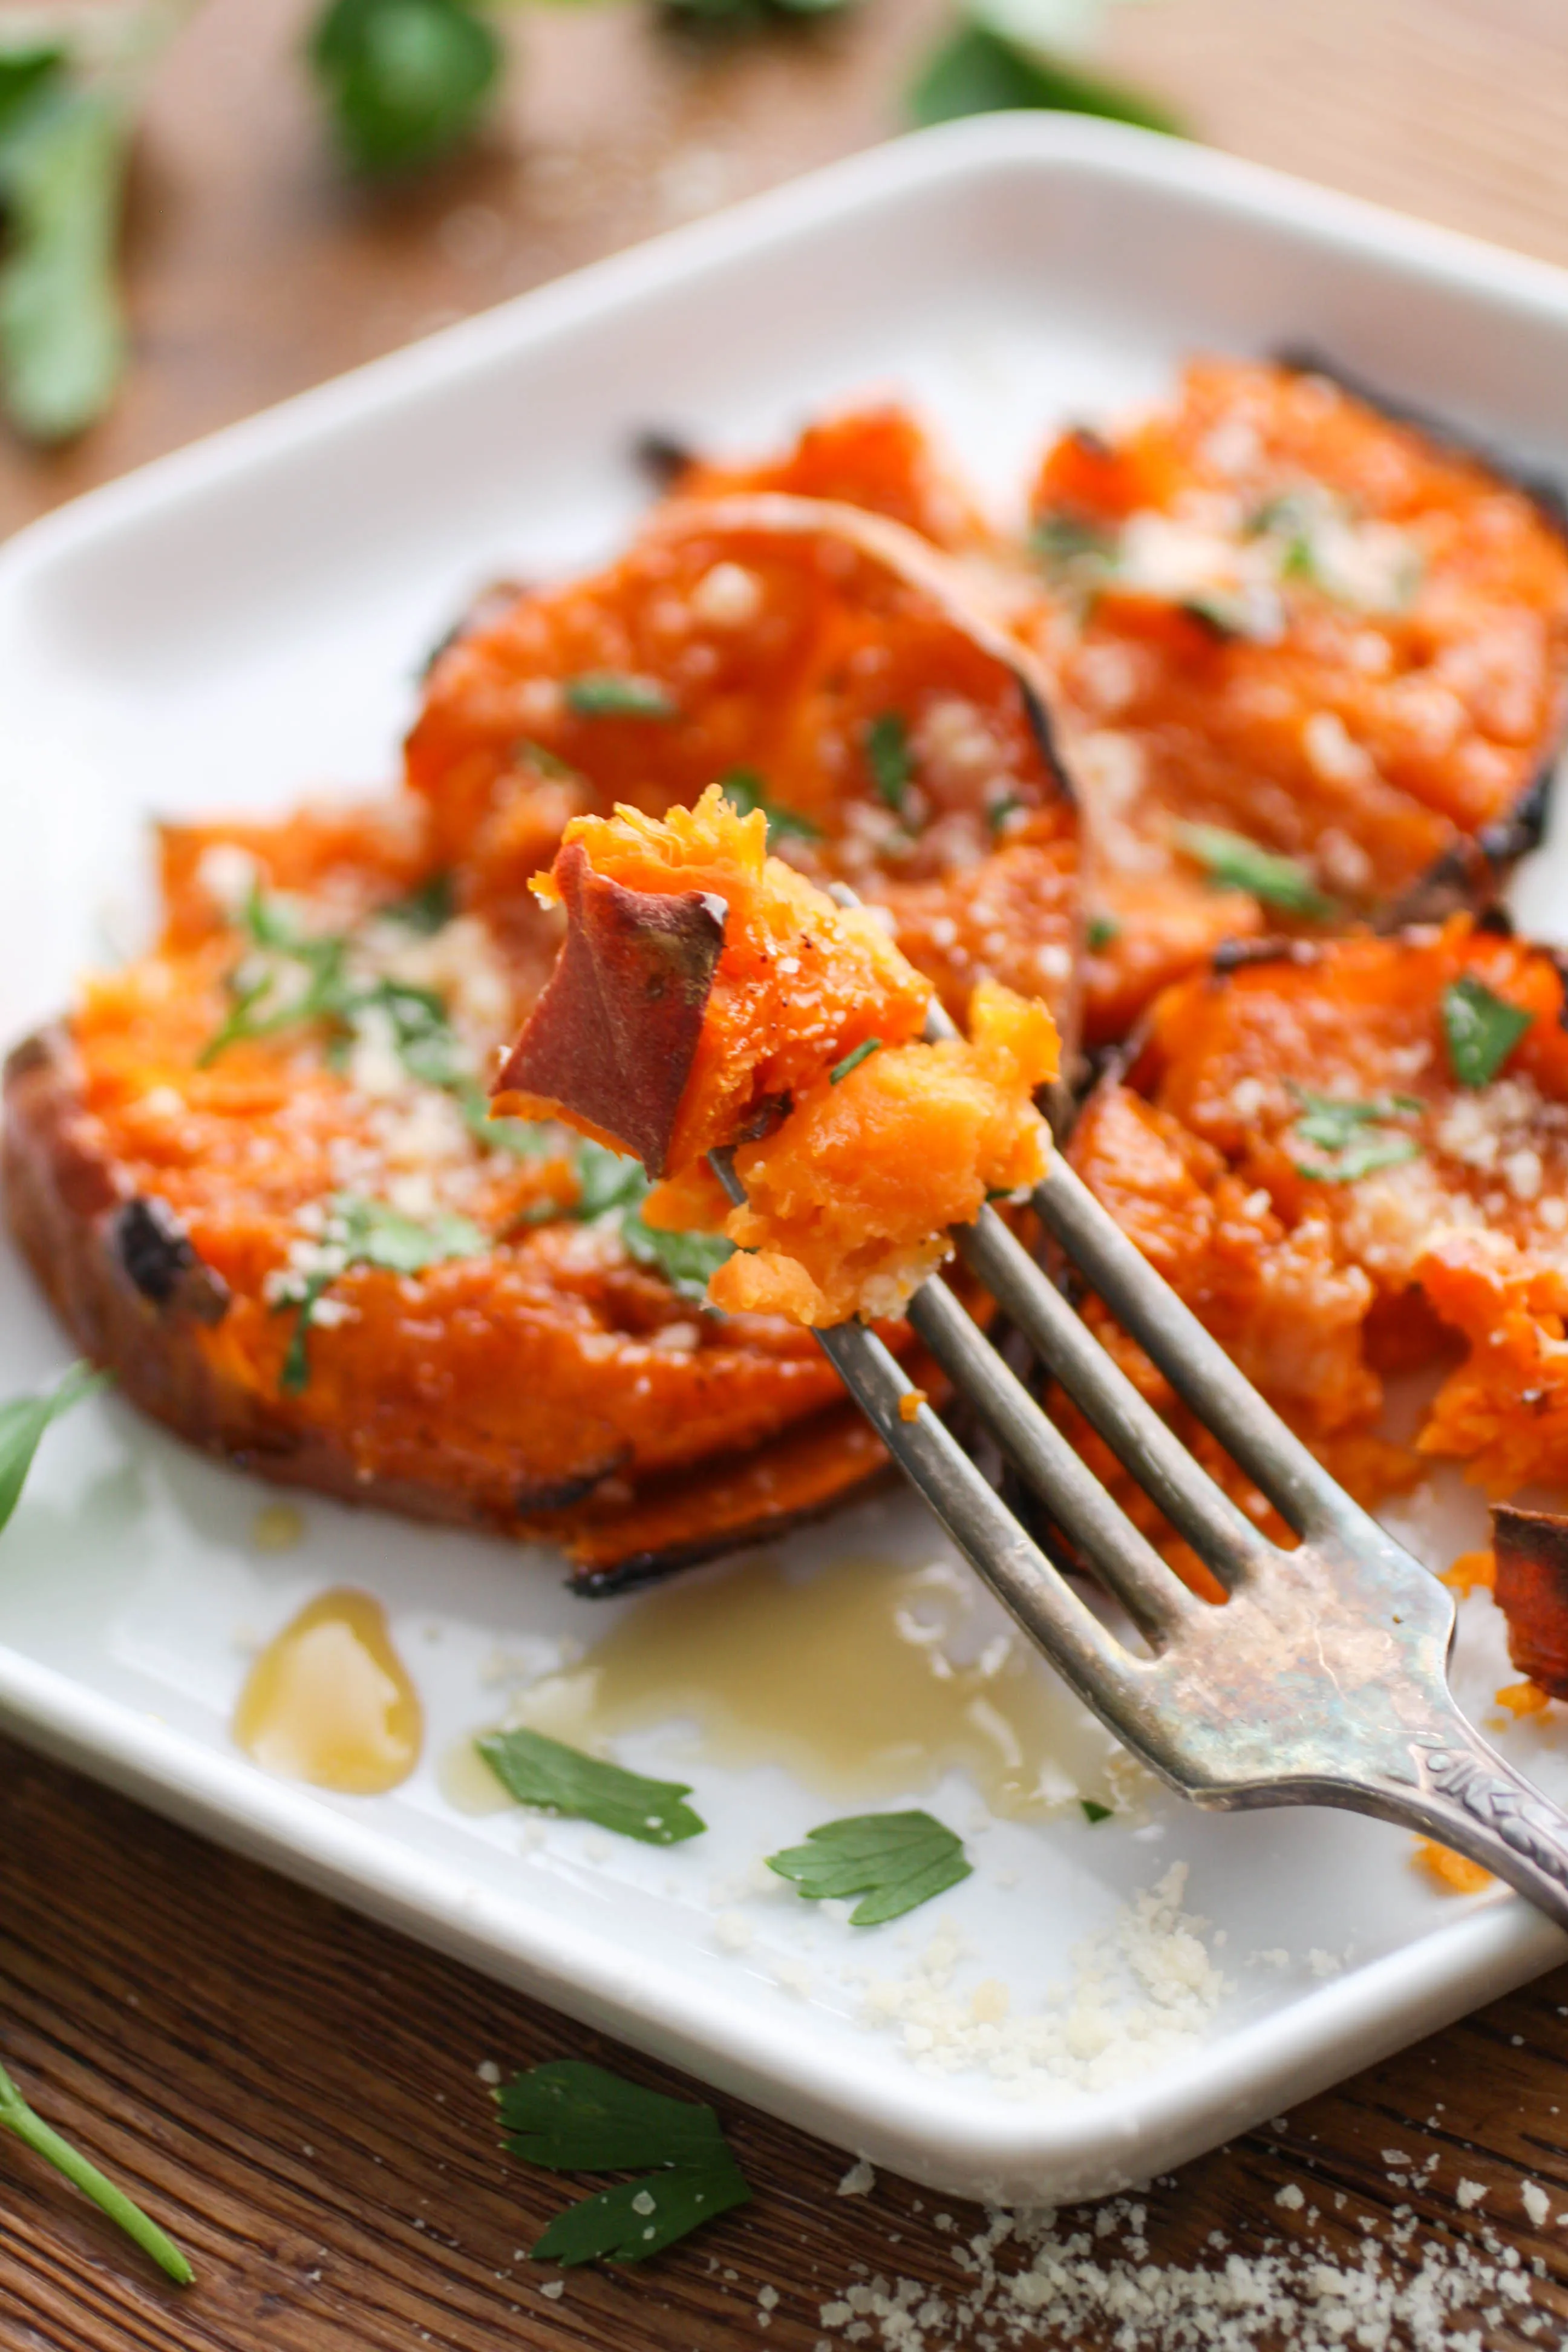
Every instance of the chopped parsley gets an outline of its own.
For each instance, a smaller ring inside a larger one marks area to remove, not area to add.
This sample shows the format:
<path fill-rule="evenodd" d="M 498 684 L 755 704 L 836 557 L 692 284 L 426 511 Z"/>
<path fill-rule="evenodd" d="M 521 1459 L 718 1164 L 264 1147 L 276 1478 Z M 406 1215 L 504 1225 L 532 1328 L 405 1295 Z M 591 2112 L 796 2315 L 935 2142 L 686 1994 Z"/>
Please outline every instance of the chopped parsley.
<path fill-rule="evenodd" d="M 1475 1089 L 1489 1084 L 1533 1022 L 1534 1015 L 1495 993 L 1471 974 L 1452 982 L 1443 992 L 1442 1015 L 1449 1061 L 1456 1079 L 1467 1088 Z"/>
<path fill-rule="evenodd" d="M 532 766 L 540 775 L 549 780 L 563 782 L 582 782 L 580 772 L 550 748 L 531 739 L 525 739 L 517 746 L 517 755 Z"/>
<path fill-rule="evenodd" d="M 899 1916 L 961 1882 L 973 1872 L 960 1839 L 922 1810 L 843 1818 L 809 1831 L 806 1843 L 767 1857 L 767 1866 L 793 1882 L 805 1899 L 862 1897 L 848 1920 L 851 1926 L 874 1926 Z"/>
<path fill-rule="evenodd" d="M 832 1068 L 829 1073 L 829 1085 L 836 1087 L 880 1048 L 882 1042 L 879 1038 L 873 1037 L 863 1042 Z"/>
<path fill-rule="evenodd" d="M 902 817 L 907 814 L 910 791 L 915 774 L 906 720 L 896 711 L 886 711 L 867 723 L 862 741 L 875 792 L 883 803 Z"/>
<path fill-rule="evenodd" d="M 96 1371 L 85 1359 L 71 1366 L 53 1389 L 41 1394 L 25 1395 L 0 1404 L 0 1530 L 7 1525 L 16 1508 L 42 1438 L 53 1423 L 106 1383 L 108 1375 Z"/>
<path fill-rule="evenodd" d="M 209 1068 L 234 1043 L 271 1035 L 298 1025 L 321 1021 L 342 1030 L 348 1026 L 356 994 L 347 969 L 351 941 L 345 934 L 309 934 L 300 928 L 288 899 L 265 894 L 254 884 L 237 916 L 237 924 L 250 946 L 226 980 L 230 1000 L 227 1015 L 197 1056 L 197 1067 Z"/>
<path fill-rule="evenodd" d="M 636 2263 L 661 2251 L 714 2216 L 749 2200 L 751 2193 L 712 2107 L 648 2090 L 587 2062 L 558 2059 L 535 2067 L 496 2092 L 504 2145 L 516 2158 L 557 2172 L 643 2171 L 643 2176 L 583 2200 L 559 2215 L 531 2249 L 530 2258 L 571 2265 L 598 2259 Z"/>
<path fill-rule="evenodd" d="M 702 1833 L 707 1824 L 684 1801 L 691 1792 L 689 1785 L 650 1779 L 628 1771 L 528 1728 L 483 1735 L 475 1747 L 508 1792 L 521 1802 L 557 1816 L 582 1819 L 647 1844 L 670 1845 Z"/>
<path fill-rule="evenodd" d="M 1026 808 L 1027 804 L 1016 793 L 1006 790 L 987 805 L 985 813 L 989 829 L 994 835 L 1000 832 L 1013 814 Z"/>
<path fill-rule="evenodd" d="M 1326 920 L 1339 912 L 1336 903 L 1319 889 L 1308 869 L 1298 861 L 1268 851 L 1244 835 L 1208 824 L 1186 824 L 1175 827 L 1179 846 L 1205 867 L 1212 882 L 1244 891 L 1285 911 Z"/>
<path fill-rule="evenodd" d="M 1422 1146 L 1415 1137 L 1392 1131 L 1393 1123 L 1419 1115 L 1426 1107 L 1421 1098 L 1396 1094 L 1363 1101 L 1325 1096 L 1293 1086 L 1292 1090 L 1302 1110 L 1290 1129 L 1290 1140 L 1299 1148 L 1313 1147 L 1321 1156 L 1310 1161 L 1297 1159 L 1293 1163 L 1299 1174 L 1325 1182 L 1350 1182 L 1380 1169 L 1401 1165 L 1421 1156 Z"/>
<path fill-rule="evenodd" d="M 566 681 L 562 691 L 567 707 L 577 718 L 631 718 L 668 721 L 679 717 L 679 707 L 666 688 L 657 680 L 634 675 L 607 672 L 584 673 Z"/>
<path fill-rule="evenodd" d="M 1098 915 L 1089 918 L 1086 929 L 1086 944 L 1091 952 L 1101 951 L 1114 943 L 1121 934 L 1121 924 L 1112 917 Z"/>
<path fill-rule="evenodd" d="M 454 919 L 458 911 L 454 877 L 448 871 L 438 871 L 415 889 L 379 910 L 381 919 L 397 924 L 420 936 L 434 936 Z"/>
<path fill-rule="evenodd" d="M 296 1309 L 294 1328 L 279 1377 L 280 1391 L 299 1394 L 310 1380 L 309 1333 L 321 1316 L 321 1302 L 341 1276 L 353 1267 L 373 1267 L 403 1276 L 418 1274 L 439 1263 L 487 1254 L 490 1237 L 470 1220 L 444 1211 L 426 1220 L 417 1220 L 382 1202 L 342 1192 L 331 1201 L 321 1241 L 302 1255 L 306 1262 L 284 1273 L 270 1287 L 274 1310 Z"/>
<path fill-rule="evenodd" d="M 1086 1820 L 1090 1825 L 1097 1825 L 1113 1817 L 1113 1809 L 1095 1800 L 1081 1797 L 1079 1804 Z"/>
<path fill-rule="evenodd" d="M 1038 517 L 1030 530 L 1030 546 L 1047 572 L 1054 573 L 1080 570 L 1108 571 L 1113 568 L 1119 552 L 1118 535 L 1106 528 L 1063 509 Z"/>
<path fill-rule="evenodd" d="M 647 1224 L 635 1208 L 622 1216 L 621 1237 L 629 1255 L 638 1264 L 655 1268 L 680 1295 L 704 1300 L 710 1277 L 733 1254 L 734 1244 L 722 1234 L 664 1232 Z"/>
<path fill-rule="evenodd" d="M 767 821 L 768 842 L 771 849 L 774 840 L 793 836 L 809 840 L 821 839 L 822 828 L 812 820 L 772 800 L 760 775 L 752 770 L 739 768 L 731 770 L 719 780 L 721 792 L 742 817 L 761 810 Z"/>

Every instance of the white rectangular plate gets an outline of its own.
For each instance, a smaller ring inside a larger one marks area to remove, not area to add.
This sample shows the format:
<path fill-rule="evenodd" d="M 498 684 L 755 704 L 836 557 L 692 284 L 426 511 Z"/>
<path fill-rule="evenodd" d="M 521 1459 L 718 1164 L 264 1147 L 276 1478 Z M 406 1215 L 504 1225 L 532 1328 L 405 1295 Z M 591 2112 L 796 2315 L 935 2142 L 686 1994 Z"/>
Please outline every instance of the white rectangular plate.
<path fill-rule="evenodd" d="M 103 489 L 24 534 L 0 554 L 0 1029 L 10 1037 L 59 1005 L 130 893 L 148 813 L 281 807 L 313 787 L 374 786 L 393 773 L 419 655 L 473 587 L 497 575 L 541 578 L 606 552 L 646 497 L 628 453 L 650 424 L 734 449 L 763 446 L 816 407 L 877 388 L 913 394 L 996 500 L 1014 499 L 1051 427 L 1164 389 L 1185 352 L 1304 343 L 1568 478 L 1568 278 L 1181 143 L 1060 119 L 1005 118 L 904 141 L 524 299 Z M 1409 1841 L 1379 1825 L 1319 1811 L 1209 1818 L 1157 1795 L 1140 1815 L 1090 1831 L 1078 1813 L 973 1832 L 976 1874 L 936 1908 L 962 1937 L 952 1996 L 998 1979 L 1016 2016 L 1058 2013 L 1074 1948 L 1180 1859 L 1226 1990 L 1197 2035 L 1167 1979 L 1132 1989 L 1158 2025 L 1142 2055 L 1114 2030 L 1098 2071 L 1084 2055 L 1012 2091 L 982 2066 L 943 2071 L 891 2027 L 867 2023 L 853 1969 L 907 1974 L 931 1936 L 930 1913 L 867 1937 L 795 1901 L 747 1891 L 747 1867 L 832 1810 L 777 1766 L 700 1774 L 710 1836 L 663 1853 L 555 1822 L 530 1845 L 515 1812 L 475 1820 L 448 1809 L 436 1783 L 441 1753 L 498 1710 L 487 1664 L 498 1651 L 542 1662 L 611 1622 L 567 1595 L 549 1558 L 312 1503 L 303 1547 L 269 1559 L 249 1539 L 258 1494 L 240 1476 L 190 1455 L 109 1400 L 52 1434 L 0 1559 L 0 1719 L 148 1801 L 858 2152 L 954 2192 L 1058 2200 L 1144 2179 L 1561 1958 L 1563 1940 L 1514 1898 L 1446 1899 L 1411 1868 Z M 394 1796 L 340 1801 L 267 1778 L 233 1749 L 226 1728 L 247 1654 L 317 1588 L 344 1581 L 382 1596 L 431 1722 L 426 1765 Z M 0 1254 L 0 1395 L 57 1370 L 63 1344 L 14 1254 Z M 868 1505 L 791 1549 L 792 1570 L 857 1551 L 940 1557 L 942 1544 L 910 1502 Z M 1465 1606 L 1466 1687 L 1479 1705 L 1507 1674 L 1494 1612 L 1480 1599 Z M 1521 910 L 1541 929 L 1564 902 L 1563 839 L 1521 880 Z M 1511 1752 L 1568 1795 L 1568 1757 L 1554 1722 L 1515 1734 Z M 1479 1512 L 1464 1500 L 1428 1510 L 1423 1548 L 1443 1560 L 1473 1538 Z M 678 1733 L 628 1741 L 628 1761 L 670 1768 Z M 977 1799 L 956 1780 L 931 1801 L 972 1829 Z"/>

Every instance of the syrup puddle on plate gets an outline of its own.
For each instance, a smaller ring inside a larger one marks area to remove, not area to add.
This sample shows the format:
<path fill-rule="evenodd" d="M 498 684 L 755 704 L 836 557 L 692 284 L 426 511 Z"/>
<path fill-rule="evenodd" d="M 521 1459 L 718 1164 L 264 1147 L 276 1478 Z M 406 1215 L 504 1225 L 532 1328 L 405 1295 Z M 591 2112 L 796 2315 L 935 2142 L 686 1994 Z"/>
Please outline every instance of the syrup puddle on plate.
<path fill-rule="evenodd" d="M 942 1561 L 918 1568 L 851 1559 L 797 1580 L 764 1557 L 720 1575 L 673 1586 L 636 1604 L 576 1662 L 543 1677 L 523 1691 L 506 1720 L 595 1752 L 618 1735 L 674 1724 L 692 1727 L 696 1743 L 682 1757 L 735 1767 L 784 1765 L 807 1788 L 836 1797 L 874 1801 L 931 1790 L 950 1768 L 965 1771 L 994 1814 L 1035 1819 L 1087 1797 L 1105 1802 L 1118 1752 L 1109 1736 L 984 1598 L 966 1570 Z M 445 1759 L 440 1781 L 449 1802 L 468 1812 L 498 1810 L 509 1801 L 467 1741 Z"/>
<path fill-rule="evenodd" d="M 234 1738 L 253 1760 L 269 1772 L 346 1794 L 381 1794 L 407 1780 L 419 1759 L 424 1727 L 421 1701 L 391 1639 L 384 1609 L 370 1594 L 345 1588 L 321 1593 L 297 1614 L 255 1661 L 232 1720 Z"/>

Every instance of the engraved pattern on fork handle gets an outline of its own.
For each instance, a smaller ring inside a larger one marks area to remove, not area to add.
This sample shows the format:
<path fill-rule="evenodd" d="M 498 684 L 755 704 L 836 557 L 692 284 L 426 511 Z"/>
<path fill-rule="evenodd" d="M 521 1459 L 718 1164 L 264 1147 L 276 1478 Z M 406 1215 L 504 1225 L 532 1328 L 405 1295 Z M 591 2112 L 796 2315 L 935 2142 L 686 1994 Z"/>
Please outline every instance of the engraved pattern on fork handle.
<path fill-rule="evenodd" d="M 1407 1816 L 1446 1843 L 1497 1874 L 1568 1929 L 1568 1815 L 1494 1751 L 1456 1711 L 1448 1728 L 1413 1734 L 1410 1744 L 1419 1793 L 1413 1804 L 1406 1799 Z"/>

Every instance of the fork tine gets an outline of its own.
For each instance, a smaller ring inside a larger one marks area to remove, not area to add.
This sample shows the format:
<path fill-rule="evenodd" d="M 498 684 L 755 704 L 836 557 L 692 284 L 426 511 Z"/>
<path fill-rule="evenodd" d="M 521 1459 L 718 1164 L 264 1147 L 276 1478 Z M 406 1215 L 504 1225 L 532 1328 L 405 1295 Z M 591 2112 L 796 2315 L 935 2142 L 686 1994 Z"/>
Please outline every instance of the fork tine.
<path fill-rule="evenodd" d="M 1194 1412 L 1298 1532 L 1331 1529 L 1350 1539 L 1382 1533 L 1253 1388 L 1205 1328 L 1153 1269 L 1058 1151 L 1047 1174 L 1030 1197 L 1044 1223 L 1102 1300 Z M 927 1039 L 953 1039 L 962 1034 L 937 998 L 932 998 L 925 1027 Z M 856 903 L 853 894 L 834 889 L 839 903 Z M 1086 1397 L 1079 1402 L 1100 1426 Z"/>
<path fill-rule="evenodd" d="M 1246 1379 L 1209 1332 L 1144 1258 L 1059 1153 L 1031 1198 L 1042 1219 L 1100 1298 L 1170 1381 L 1177 1392 L 1299 1533 L 1331 1529 L 1348 1538 L 1376 1534 L 1375 1527 Z"/>
<path fill-rule="evenodd" d="M 865 1327 L 850 1322 L 815 1334 L 845 1383 L 892 1453 L 979 1574 L 1091 1707 L 1116 1717 L 1116 1696 L 1129 1705 L 1139 1665 L 1092 1613 L 1026 1533 L 929 1405 L 922 1403 L 913 1422 L 903 1421 L 899 1405 L 912 1385 L 883 1343 Z"/>
<path fill-rule="evenodd" d="M 963 1260 L 1016 1325 L 1040 1360 L 1052 1371 L 1130 1472 L 1228 1590 L 1275 1555 L 1275 1549 L 1200 1465 L 1120 1368 L 993 1209 L 985 1207 L 972 1226 L 956 1231 L 954 1237 Z"/>
<path fill-rule="evenodd" d="M 922 1402 L 912 1421 L 904 1421 L 900 1406 L 914 1387 L 883 1343 L 865 1327 L 853 1321 L 814 1333 L 847 1390 L 972 1566 L 1089 1706 L 1126 1738 L 1145 1707 L 1139 1684 L 1149 1669 L 1122 1648 L 1032 1540 L 930 1406 Z M 745 1196 L 728 1150 L 710 1152 L 710 1164 L 731 1200 L 742 1202 Z"/>
<path fill-rule="evenodd" d="M 910 1323 L 937 1360 L 1049 1507 L 1050 1514 L 1104 1586 L 1113 1592 L 1152 1643 L 1159 1647 L 1177 1636 L 1205 1604 L 1195 1600 L 1090 1472 L 1066 1437 L 1045 1414 L 943 1283 L 932 1277 L 914 1295 L 908 1310 Z"/>

